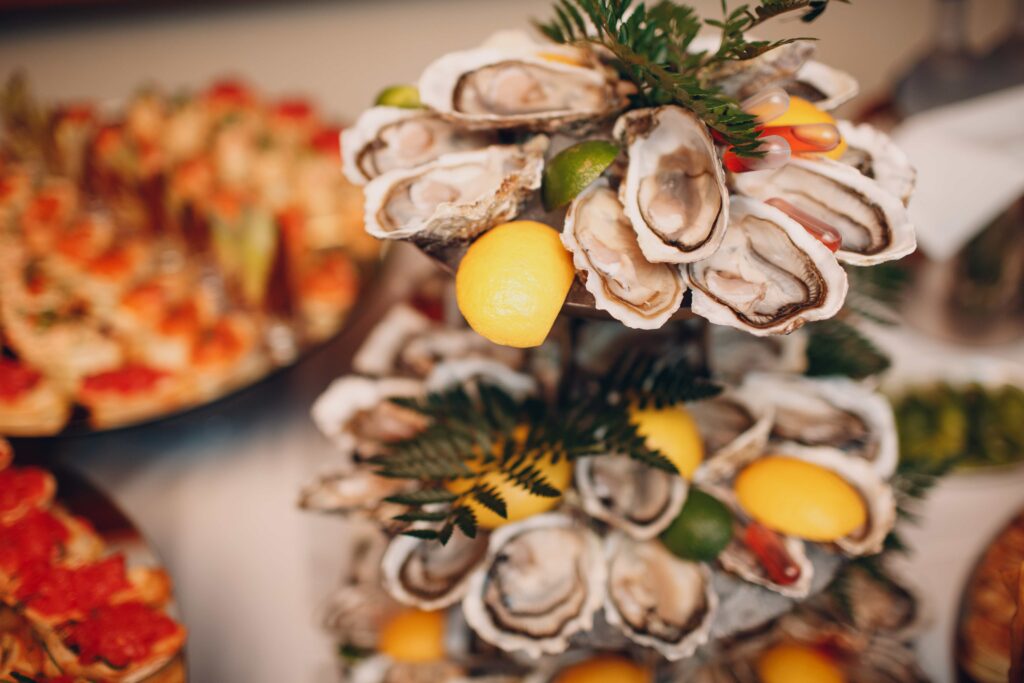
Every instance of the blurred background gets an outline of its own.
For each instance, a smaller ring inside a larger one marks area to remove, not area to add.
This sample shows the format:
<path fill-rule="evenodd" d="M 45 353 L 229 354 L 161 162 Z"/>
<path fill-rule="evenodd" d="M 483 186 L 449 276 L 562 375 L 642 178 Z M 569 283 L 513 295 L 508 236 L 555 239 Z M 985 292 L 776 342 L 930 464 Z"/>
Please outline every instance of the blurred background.
<path fill-rule="evenodd" d="M 1021 333 L 1024 304 L 1024 223 L 1018 198 L 1024 188 L 1024 8 L 1012 0 L 855 0 L 850 6 L 837 3 L 814 25 L 785 20 L 766 27 L 765 38 L 801 35 L 820 38 L 819 58 L 852 73 L 861 83 L 861 94 L 838 112 L 845 118 L 869 118 L 892 129 L 920 169 L 923 196 L 944 197 L 952 205 L 912 206 L 922 235 L 922 253 L 911 259 L 904 313 L 912 324 L 871 330 L 896 360 L 887 389 L 895 396 L 940 383 L 1024 386 L 1024 350 Z M 380 306 L 366 303 L 402 284 L 386 274 L 362 292 L 354 325 L 298 368 L 224 404 L 214 413 L 133 430 L 31 446 L 70 465 L 103 487 L 150 536 L 177 582 L 181 608 L 191 631 L 188 661 L 194 680 L 326 681 L 334 665 L 330 639 L 317 626 L 318 602 L 334 581 L 333 522 L 296 511 L 294 493 L 329 448 L 308 424 L 308 405 L 328 381 L 346 367 L 348 354 Z M 146 85 L 168 93 L 201 90 L 220 78 L 236 78 L 273 97 L 306 97 L 331 121 L 350 122 L 386 84 L 415 82 L 423 66 L 443 53 L 477 44 L 499 28 L 528 28 L 528 18 L 548 16 L 550 0 L 399 0 L 159 2 L 136 0 L 0 0 L 0 78 L 22 70 L 41 102 L 86 101 L 117 107 Z M 937 681 L 954 681 L 954 641 L 961 591 L 982 547 L 1021 504 L 1024 476 L 1019 468 L 957 477 L 941 485 L 910 537 L 918 550 L 906 568 L 934 604 L 935 625 L 921 645 L 922 664 Z M 960 164 L 988 194 L 971 195 L 947 167 Z M 692 2 L 706 16 L 718 12 L 718 0 Z M 1024 455 L 1019 448 L 996 463 L 1004 466 Z"/>

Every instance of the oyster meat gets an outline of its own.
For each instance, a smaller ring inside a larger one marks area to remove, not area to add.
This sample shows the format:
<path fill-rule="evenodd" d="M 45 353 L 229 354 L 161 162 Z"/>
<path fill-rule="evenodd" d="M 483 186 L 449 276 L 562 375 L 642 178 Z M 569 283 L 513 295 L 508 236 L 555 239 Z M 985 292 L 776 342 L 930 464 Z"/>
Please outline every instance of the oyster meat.
<path fill-rule="evenodd" d="M 795 221 L 781 211 L 756 200 L 733 197 L 730 224 L 721 248 L 713 256 L 687 266 L 688 283 L 693 291 L 692 311 L 715 323 L 732 326 L 759 336 L 790 333 L 810 321 L 830 318 L 838 312 L 844 302 L 848 286 L 845 272 L 828 249 Z"/>
<path fill-rule="evenodd" d="M 626 101 L 617 91 L 615 77 L 583 51 L 553 45 L 511 46 L 486 47 L 446 54 L 428 66 L 420 77 L 419 86 L 422 103 L 464 127 L 489 129 L 524 128 L 532 130 L 553 131 L 573 122 L 599 118 L 622 108 Z"/>
<path fill-rule="evenodd" d="M 738 469 L 761 454 L 768 440 L 774 415 L 774 411 L 769 404 L 756 398 L 748 392 L 734 389 L 713 398 L 688 404 L 687 409 L 695 420 L 704 445 L 705 457 L 695 476 L 700 481 L 714 481 L 727 478 Z"/>
<path fill-rule="evenodd" d="M 462 152 L 486 147 L 498 141 L 494 134 L 461 131 L 435 113 L 425 110 L 377 106 L 364 111 L 354 125 L 342 131 L 341 140 L 344 173 L 353 184 L 362 185 L 391 170 L 414 168 L 434 160 L 447 153 Z"/>
<path fill-rule="evenodd" d="M 344 455 L 366 457 L 380 453 L 383 444 L 413 436 L 426 426 L 425 417 L 390 402 L 391 398 L 420 396 L 423 392 L 423 384 L 418 380 L 394 378 L 374 379 L 356 376 L 346 376 L 334 381 L 315 401 L 311 411 L 314 422 L 322 433 L 335 444 Z"/>
<path fill-rule="evenodd" d="M 523 521 L 502 527 L 492 534 L 486 564 L 474 574 L 462 604 L 466 621 L 483 640 L 509 652 L 520 651 L 531 657 L 564 652 L 573 634 L 592 628 L 595 614 L 604 602 L 606 573 L 598 537 L 591 531 L 576 524 L 567 516 L 555 513 L 533 516 Z"/>
<path fill-rule="evenodd" d="M 887 479 L 894 474 L 898 459 L 898 437 L 893 409 L 885 397 L 857 382 L 846 378 L 815 379 L 792 376 L 765 374 L 753 374 L 748 377 L 744 385 L 746 389 L 774 406 L 775 416 L 771 434 L 772 440 L 790 442 L 806 446 L 825 446 L 835 448 L 869 463 L 882 478 Z"/>
<path fill-rule="evenodd" d="M 683 107 L 671 105 L 657 108 L 633 110 L 620 117 L 613 132 L 627 146 L 629 159 L 625 177 L 619 189 L 624 211 L 634 228 L 640 248 L 647 260 L 652 262 L 687 263 L 702 259 L 714 253 L 722 242 L 728 221 L 729 204 L 723 169 L 710 134 L 701 120 Z"/>
<path fill-rule="evenodd" d="M 888 135 L 868 124 L 857 125 L 845 120 L 840 120 L 837 125 L 842 137 L 847 143 L 848 147 L 839 161 L 854 167 L 864 175 L 875 180 L 880 186 L 900 199 L 904 205 L 908 204 L 916 182 L 916 171 L 903 151 L 891 139 Z"/>
<path fill-rule="evenodd" d="M 688 487 L 686 480 L 679 475 L 656 469 L 624 455 L 605 455 L 578 459 L 575 466 L 575 480 L 583 508 L 589 515 L 625 532 L 632 537 L 644 540 L 655 538 L 678 514 L 686 498 Z"/>
<path fill-rule="evenodd" d="M 615 192 L 601 181 L 591 185 L 573 201 L 567 213 L 561 239 L 566 248 L 572 253 L 575 267 L 581 273 L 584 286 L 594 297 L 596 306 L 629 327 L 641 329 L 658 329 L 680 308 L 686 288 L 679 268 L 671 264 L 649 262 L 641 251 L 634 231 Z"/>
<path fill-rule="evenodd" d="M 658 541 L 638 542 L 617 533 L 608 539 L 608 573 L 605 617 L 610 624 L 622 630 L 628 638 L 641 645 L 655 649 L 669 660 L 674 661 L 687 657 L 708 640 L 717 604 L 717 596 L 711 585 L 710 573 L 706 566 L 680 559 L 671 553 Z"/>
<path fill-rule="evenodd" d="M 492 146 L 481 150 L 449 154 L 427 164 L 410 169 L 395 169 L 375 178 L 365 188 L 365 220 L 367 233 L 382 239 L 412 239 L 424 244 L 469 240 L 497 224 L 515 217 L 528 196 L 540 186 L 547 138 L 537 137 L 523 145 Z"/>
<path fill-rule="evenodd" d="M 400 602 L 426 610 L 436 610 L 449 606 L 462 598 L 468 587 L 468 579 L 483 559 L 487 550 L 487 535 L 482 533 L 471 539 L 461 534 L 454 534 L 446 544 L 407 536 L 397 536 L 390 543 L 382 558 L 382 569 L 384 586 L 393 597 Z"/>
<path fill-rule="evenodd" d="M 854 265 L 872 265 L 906 256 L 916 248 L 916 237 L 906 209 L 899 198 L 849 165 L 829 159 L 808 159 L 793 157 L 785 166 L 775 169 L 736 174 L 732 180 L 739 193 L 765 201 L 772 198 L 782 199 L 833 227 L 841 234 L 842 242 L 836 258 Z"/>

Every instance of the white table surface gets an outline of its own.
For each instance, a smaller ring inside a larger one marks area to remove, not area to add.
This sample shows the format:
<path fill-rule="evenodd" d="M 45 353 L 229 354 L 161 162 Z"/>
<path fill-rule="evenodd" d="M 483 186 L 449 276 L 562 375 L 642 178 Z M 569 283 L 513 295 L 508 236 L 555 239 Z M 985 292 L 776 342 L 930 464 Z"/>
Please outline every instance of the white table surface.
<path fill-rule="evenodd" d="M 340 346 L 321 354 L 295 372 L 224 404 L 218 413 L 61 445 L 62 456 L 109 493 L 148 534 L 177 581 L 178 598 L 191 633 L 189 661 L 192 680 L 202 683 L 332 681 L 331 643 L 317 627 L 316 609 L 332 582 L 337 559 L 337 523 L 295 509 L 296 491 L 331 452 L 306 417 L 310 401 L 346 364 Z M 414 80 L 422 65 L 442 52 L 474 44 L 498 28 L 526 26 L 526 18 L 547 16 L 548 0 L 378 0 L 264 4 L 251 9 L 188 10 L 39 24 L 0 22 L 0 76 L 17 67 L 25 67 L 39 93 L 54 98 L 122 99 L 141 83 L 151 81 L 168 88 L 200 86 L 222 74 L 238 74 L 273 93 L 310 93 L 333 114 L 353 117 L 369 102 L 382 84 Z M 977 550 L 1024 498 L 1024 471 L 1006 478 L 949 480 L 930 499 L 926 524 L 910 534 L 919 547 L 913 570 L 937 602 L 938 622 L 921 645 L 926 666 L 939 683 L 951 680 L 948 664 L 953 606 L 964 575 Z M 868 93 L 878 90 L 927 40 L 929 0 L 859 0 L 851 7 L 839 5 L 811 27 L 793 23 L 764 31 L 766 37 L 797 34 L 819 36 L 823 58 L 855 73 Z M 969 30 L 977 44 L 1001 32 L 1009 15 L 1010 0 L 983 0 L 972 3 Z M 698 7 L 715 12 L 717 0 L 698 0 Z"/>

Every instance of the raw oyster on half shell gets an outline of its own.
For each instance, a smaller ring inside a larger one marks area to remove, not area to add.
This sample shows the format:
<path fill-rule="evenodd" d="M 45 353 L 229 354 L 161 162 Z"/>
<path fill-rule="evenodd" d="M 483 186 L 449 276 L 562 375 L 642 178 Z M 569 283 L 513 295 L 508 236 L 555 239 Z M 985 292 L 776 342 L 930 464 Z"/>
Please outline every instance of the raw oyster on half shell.
<path fill-rule="evenodd" d="M 529 195 L 540 187 L 547 139 L 539 135 L 523 145 L 492 146 L 480 150 L 449 154 L 427 164 L 410 169 L 395 169 L 375 178 L 365 188 L 365 219 L 367 232 L 381 239 L 411 239 L 421 244 L 442 243 L 471 239 L 497 224 L 514 218 Z"/>
<path fill-rule="evenodd" d="M 586 52 L 556 45 L 509 45 L 502 47 L 485 47 L 447 54 L 429 65 L 420 76 L 419 89 L 422 102 L 442 116 L 470 129 L 493 129 L 520 128 L 543 131 L 553 131 L 575 122 L 600 118 L 624 107 L 626 101 L 617 91 L 615 77 Z"/>
<path fill-rule="evenodd" d="M 621 629 L 626 636 L 638 644 L 655 649 L 672 662 L 692 655 L 698 647 L 708 641 L 717 603 L 717 596 L 712 587 L 710 573 L 705 565 L 680 559 L 671 553 L 658 541 L 637 542 L 622 534 L 615 534 L 607 539 L 608 569 L 605 617 L 610 624 Z"/>
<path fill-rule="evenodd" d="M 649 262 L 688 263 L 708 257 L 717 250 L 725 234 L 730 207 L 723 169 L 708 129 L 697 116 L 682 107 L 670 105 L 656 108 L 632 110 L 619 118 L 615 125 L 614 135 L 623 141 L 628 151 L 628 166 L 619 190 L 625 214 L 632 224 L 641 250 Z"/>
<path fill-rule="evenodd" d="M 844 302 L 848 286 L 846 274 L 831 252 L 794 220 L 781 211 L 762 202 L 741 197 L 733 197 L 729 228 L 720 249 L 712 255 L 687 267 L 689 285 L 693 291 L 692 310 L 715 324 L 728 325 L 758 335 L 790 333 L 810 321 L 830 318 L 838 312 Z"/>
<path fill-rule="evenodd" d="M 583 509 L 593 518 L 601 520 L 637 539 L 646 540 L 653 538 L 666 528 L 679 513 L 686 498 L 689 484 L 679 475 L 657 469 L 624 455 L 605 455 L 577 459 L 575 467 L 575 481 Z"/>
<path fill-rule="evenodd" d="M 486 563 L 472 577 L 462 605 L 466 621 L 482 639 L 506 651 L 523 653 L 535 658 L 545 654 L 558 654 L 567 649 L 571 636 L 593 628 L 594 616 L 604 603 L 606 574 L 599 537 L 563 514 L 553 513 L 533 516 L 521 522 L 503 526 L 492 534 Z"/>
<path fill-rule="evenodd" d="M 760 455 L 768 441 L 775 412 L 770 404 L 757 398 L 753 393 L 734 388 L 716 397 L 688 404 L 687 409 L 695 420 L 704 445 L 705 457 L 696 475 L 697 481 L 715 481 L 727 478 L 738 469 Z"/>
<path fill-rule="evenodd" d="M 488 539 L 486 534 L 480 533 L 473 539 L 457 533 L 444 545 L 432 539 L 428 540 L 403 535 L 393 538 L 384 554 L 381 565 L 384 587 L 399 602 L 426 610 L 436 610 L 449 606 L 462 598 L 468 588 L 469 577 L 486 555 Z"/>
<path fill-rule="evenodd" d="M 426 427 L 425 418 L 421 415 L 392 403 L 391 398 L 421 396 L 425 388 L 419 380 L 395 378 L 374 379 L 351 375 L 335 380 L 314 403 L 311 412 L 314 422 L 322 433 L 335 444 L 345 456 L 369 457 L 380 453 L 384 444 L 413 436 Z"/>
<path fill-rule="evenodd" d="M 594 297 L 596 306 L 629 327 L 641 329 L 658 329 L 680 308 L 686 288 L 683 277 L 678 267 L 672 264 L 649 262 L 641 251 L 632 225 L 625 215 L 617 194 L 600 180 L 588 187 L 570 205 L 561 236 L 562 243 L 572 254 L 575 267 L 582 276 L 583 285 Z"/>
<path fill-rule="evenodd" d="M 837 126 L 848 147 L 839 161 L 854 167 L 864 175 L 875 180 L 879 185 L 900 199 L 904 205 L 908 204 L 916 182 L 916 171 L 903 151 L 892 140 L 888 135 L 868 124 L 854 124 L 850 121 L 840 120 Z"/>
<path fill-rule="evenodd" d="M 461 131 L 435 113 L 425 110 L 378 106 L 364 111 L 354 125 L 341 131 L 341 142 L 344 173 L 351 183 L 362 185 L 391 170 L 413 168 L 432 161 L 445 154 L 483 148 L 498 142 L 495 134 Z"/>
<path fill-rule="evenodd" d="M 735 174 L 733 184 L 739 193 L 762 200 L 779 198 L 829 225 L 839 232 L 843 241 L 835 257 L 853 265 L 866 266 L 901 258 L 917 248 L 914 228 L 900 198 L 849 165 L 829 159 L 807 159 L 794 157 L 785 165 L 777 169 Z"/>
<path fill-rule="evenodd" d="M 898 460 L 898 436 L 893 409 L 886 397 L 848 378 L 807 378 L 795 376 L 758 373 L 749 376 L 744 384 L 745 389 L 773 406 L 775 415 L 770 437 L 776 441 L 791 442 L 804 446 L 827 446 L 864 460 L 883 478 L 887 479 L 894 474 Z"/>

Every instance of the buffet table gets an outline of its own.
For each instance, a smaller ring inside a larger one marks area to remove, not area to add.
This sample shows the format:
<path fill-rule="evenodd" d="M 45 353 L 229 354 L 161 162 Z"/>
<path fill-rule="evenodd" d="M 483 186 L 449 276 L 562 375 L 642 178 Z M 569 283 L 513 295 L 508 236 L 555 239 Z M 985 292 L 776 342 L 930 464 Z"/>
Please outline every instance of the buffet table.
<path fill-rule="evenodd" d="M 54 458 L 75 469 L 107 492 L 148 535 L 174 578 L 183 619 L 190 629 L 188 660 L 192 681 L 324 681 L 332 678 L 335 661 L 333 641 L 318 626 L 318 608 L 335 581 L 342 523 L 332 518 L 304 513 L 295 504 L 300 486 L 331 459 L 333 451 L 309 419 L 309 405 L 333 378 L 346 371 L 353 351 L 374 322 L 413 280 L 409 269 L 431 267 L 420 257 L 396 249 L 381 275 L 379 288 L 365 298 L 347 331 L 297 365 L 209 408 L 131 430 L 30 445 L 36 455 Z M 24 65 L 43 97 L 123 98 L 136 84 L 150 79 L 168 88 L 203 83 L 225 72 L 238 74 L 269 90 L 312 93 L 328 110 L 352 116 L 370 100 L 380 83 L 410 80 L 417 65 L 436 54 L 442 45 L 473 44 L 499 26 L 518 25 L 523 16 L 540 15 L 549 5 L 548 0 L 512 3 L 447 0 L 430 4 L 396 0 L 390 2 L 260 6 L 246 13 L 227 9 L 209 13 L 161 14 L 120 18 L 100 24 L 91 22 L 0 28 L 0 65 Z M 939 486 L 923 509 L 921 525 L 907 532 L 915 550 L 906 573 L 923 588 L 936 620 L 921 644 L 922 664 L 937 683 L 953 681 L 952 648 L 960 592 L 978 552 L 1022 502 L 1023 469 L 1008 472 L 953 476 Z M 862 30 L 839 16 L 808 32 L 829 37 L 827 53 L 850 65 L 868 92 L 877 89 L 893 64 L 913 53 L 924 35 L 926 0 L 902 3 L 863 2 L 854 20 L 871 27 L 873 49 L 863 53 Z M 975 32 L 991 32 L 1002 19 L 994 11 L 975 24 Z M 386 42 L 374 29 L 385 26 Z M 174 49 L 187 40 L 189 50 Z"/>

